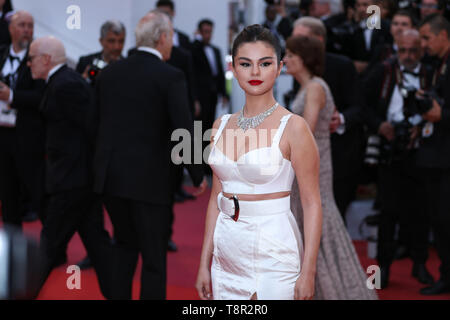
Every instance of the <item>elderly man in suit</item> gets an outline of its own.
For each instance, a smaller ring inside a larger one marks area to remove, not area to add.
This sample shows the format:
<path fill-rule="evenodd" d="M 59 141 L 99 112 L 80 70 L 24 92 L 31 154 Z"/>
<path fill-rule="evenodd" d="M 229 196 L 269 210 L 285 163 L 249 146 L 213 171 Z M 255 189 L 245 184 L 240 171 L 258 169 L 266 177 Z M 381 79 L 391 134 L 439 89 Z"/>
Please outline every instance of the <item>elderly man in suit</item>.
<path fill-rule="evenodd" d="M 67 67 L 65 50 L 61 41 L 53 37 L 45 37 L 36 40 L 31 44 L 28 60 L 33 79 L 42 79 L 46 81 L 46 88 L 39 108 L 46 122 L 45 131 L 46 138 L 45 147 L 47 156 L 46 163 L 45 190 L 48 196 L 40 244 L 44 259 L 41 282 L 44 283 L 56 261 L 64 252 L 67 245 L 74 233 L 78 232 L 83 242 L 96 270 L 101 290 L 105 297 L 109 298 L 108 286 L 111 282 L 108 277 L 111 266 L 111 242 L 108 234 L 101 225 L 92 222 L 96 217 L 93 210 L 99 201 L 92 191 L 92 182 L 93 132 L 92 125 L 93 107 L 92 90 L 83 78 L 78 73 Z"/>
<path fill-rule="evenodd" d="M 193 123 L 187 100 L 186 81 L 183 73 L 164 62 L 171 55 L 173 29 L 171 21 L 167 15 L 158 11 L 152 11 L 141 19 L 136 28 L 136 40 L 137 52 L 129 57 L 107 67 L 97 80 L 98 118 L 97 147 L 94 163 L 95 178 L 94 190 L 103 195 L 105 205 L 114 227 L 115 247 L 113 298 L 124 299 L 131 299 L 132 281 L 138 259 L 138 253 L 142 255 L 141 299 L 166 299 L 166 263 L 170 209 L 173 187 L 171 156 L 171 131 L 178 128 L 188 130 L 193 137 Z M 203 192 L 206 186 L 201 165 L 188 164 L 187 167 L 195 186 L 200 187 L 198 192 Z"/>
<path fill-rule="evenodd" d="M 0 70 L 2 78 L 0 85 L 0 197 L 2 204 L 3 222 L 21 227 L 22 218 L 19 204 L 21 199 L 25 197 L 29 199 L 31 204 L 31 210 L 37 214 L 41 212 L 43 189 L 44 152 L 44 127 L 38 109 L 45 81 L 32 79 L 30 70 L 27 66 L 26 61 L 29 55 L 29 46 L 33 38 L 34 20 L 30 13 L 23 11 L 19 11 L 12 16 L 9 28 L 12 44 L 0 48 Z M 21 193 L 21 188 L 25 193 Z"/>

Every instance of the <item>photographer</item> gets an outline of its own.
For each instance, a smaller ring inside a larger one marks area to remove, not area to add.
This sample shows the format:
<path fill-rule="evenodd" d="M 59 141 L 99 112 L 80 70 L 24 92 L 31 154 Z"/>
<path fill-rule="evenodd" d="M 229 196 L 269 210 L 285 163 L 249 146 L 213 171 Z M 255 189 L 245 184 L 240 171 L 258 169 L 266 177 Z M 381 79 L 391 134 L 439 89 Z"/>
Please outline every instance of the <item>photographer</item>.
<path fill-rule="evenodd" d="M 100 71 L 109 64 L 123 58 L 122 53 L 125 40 L 125 33 L 126 31 L 124 25 L 119 21 L 111 20 L 105 22 L 101 27 L 101 33 L 99 41 L 103 49 L 102 51 L 89 55 L 81 57 L 76 67 L 76 71 L 81 74 L 86 80 L 94 85 L 95 79 Z"/>
<path fill-rule="evenodd" d="M 428 240 L 429 230 L 425 206 L 423 199 L 424 190 L 419 178 L 419 171 L 415 165 L 419 126 L 423 122 L 420 114 L 426 111 L 416 96 L 416 91 L 420 89 L 426 90 L 431 82 L 432 71 L 419 62 L 423 55 L 421 48 L 419 33 L 414 28 L 405 31 L 398 38 L 398 54 L 377 67 L 370 73 L 365 86 L 366 90 L 367 122 L 371 130 L 378 133 L 381 137 L 381 156 L 379 170 L 379 184 L 381 201 L 380 220 L 378 232 L 378 238 L 377 259 L 381 269 L 381 287 L 385 288 L 388 284 L 390 266 L 394 259 L 396 244 L 394 237 L 397 223 L 407 231 L 411 257 L 414 263 L 412 273 L 421 283 L 432 284 L 433 280 L 425 266 L 428 255 Z"/>
<path fill-rule="evenodd" d="M 425 198 L 427 203 L 427 208 L 431 219 L 437 252 L 441 260 L 440 273 L 440 279 L 435 285 L 421 290 L 421 294 L 431 295 L 450 292 L 450 203 L 448 198 L 450 194 L 450 75 L 450 23 L 440 15 L 431 15 L 424 19 L 420 28 L 420 33 L 423 47 L 429 55 L 434 56 L 439 59 L 433 78 L 432 107 L 423 117 L 427 122 L 422 133 L 424 137 L 418 151 L 418 165 L 423 168 L 424 181 L 426 188 Z"/>

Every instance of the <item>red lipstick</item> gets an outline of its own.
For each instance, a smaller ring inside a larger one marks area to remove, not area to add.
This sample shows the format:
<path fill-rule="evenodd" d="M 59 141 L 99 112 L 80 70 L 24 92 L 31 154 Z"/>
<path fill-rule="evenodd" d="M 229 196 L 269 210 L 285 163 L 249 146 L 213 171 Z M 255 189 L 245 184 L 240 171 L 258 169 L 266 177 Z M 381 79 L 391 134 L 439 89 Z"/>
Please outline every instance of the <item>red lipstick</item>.
<path fill-rule="evenodd" d="M 257 86 L 263 83 L 263 81 L 259 80 L 252 80 L 248 81 L 249 84 L 253 86 Z"/>

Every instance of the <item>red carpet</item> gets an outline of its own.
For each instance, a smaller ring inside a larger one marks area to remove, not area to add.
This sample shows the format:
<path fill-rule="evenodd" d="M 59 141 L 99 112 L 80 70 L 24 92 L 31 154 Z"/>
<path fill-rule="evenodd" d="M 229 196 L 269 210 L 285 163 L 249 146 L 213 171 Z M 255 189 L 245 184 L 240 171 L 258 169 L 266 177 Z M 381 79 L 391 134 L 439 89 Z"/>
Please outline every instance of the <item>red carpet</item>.
<path fill-rule="evenodd" d="M 204 222 L 209 193 L 200 196 L 196 201 L 188 201 L 175 206 L 175 222 L 173 239 L 179 247 L 178 253 L 168 253 L 167 299 L 172 300 L 199 299 L 194 287 L 203 238 Z M 88 300 L 103 299 L 98 286 L 95 273 L 92 269 L 81 272 L 81 289 L 67 290 L 66 282 L 70 274 L 66 273 L 67 265 L 55 269 L 50 276 L 41 292 L 39 299 L 44 300 Z M 450 300 L 450 294 L 429 297 L 420 295 L 418 290 L 424 286 L 411 277 L 412 262 L 408 259 L 403 259 L 395 262 L 392 266 L 390 284 L 388 288 L 378 291 L 380 299 L 397 300 L 401 299 L 414 300 L 421 299 Z M 68 265 L 75 264 L 85 256 L 85 250 L 78 235 L 75 235 L 68 246 Z M 366 243 L 358 240 L 355 245 L 362 264 L 365 269 L 370 265 L 377 263 L 373 260 L 366 257 Z M 430 256 L 427 266 L 435 279 L 439 276 L 439 260 L 434 250 L 430 248 Z M 24 227 L 26 234 L 38 239 L 41 228 L 40 222 L 26 223 Z M 140 279 L 140 263 L 134 278 L 133 299 L 137 299 L 139 295 Z M 112 227 L 107 215 L 106 218 L 107 229 L 111 231 Z"/>

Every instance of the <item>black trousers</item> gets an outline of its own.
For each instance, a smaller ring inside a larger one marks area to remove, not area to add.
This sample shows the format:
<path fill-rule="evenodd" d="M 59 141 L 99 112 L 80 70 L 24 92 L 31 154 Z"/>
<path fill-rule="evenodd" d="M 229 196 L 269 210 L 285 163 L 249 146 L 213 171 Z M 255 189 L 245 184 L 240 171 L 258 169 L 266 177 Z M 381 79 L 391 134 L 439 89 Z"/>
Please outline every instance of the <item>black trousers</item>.
<path fill-rule="evenodd" d="M 333 178 L 333 190 L 336 204 L 345 222 L 346 220 L 346 212 L 350 204 L 355 198 L 356 192 L 358 185 L 359 179 L 359 175 L 351 175 L 353 176 L 348 176 L 344 178 Z"/>
<path fill-rule="evenodd" d="M 440 169 L 442 168 L 428 168 L 423 170 L 423 180 L 426 187 L 426 200 L 428 213 L 431 218 L 431 223 L 436 247 L 440 260 L 441 260 L 440 271 L 441 280 L 449 284 L 450 284 L 450 168 Z"/>
<path fill-rule="evenodd" d="M 27 194 L 32 206 L 32 209 L 42 215 L 41 211 L 43 203 L 43 187 L 44 161 L 43 154 L 23 153 L 19 153 L 15 128 L 10 128 L 0 127 L 0 200 L 2 204 L 2 218 L 4 223 L 13 225 L 19 228 L 22 228 L 22 214 L 20 209 L 21 191 L 21 187 Z"/>
<path fill-rule="evenodd" d="M 114 227 L 114 236 L 115 240 L 112 270 L 114 281 L 112 292 L 112 299 L 132 299 L 132 282 L 138 260 L 139 252 L 142 256 L 141 290 L 140 299 L 162 300 L 166 298 L 166 266 L 169 223 L 170 205 L 153 204 L 112 196 L 104 196 L 104 204 Z"/>
<path fill-rule="evenodd" d="M 397 245 L 395 238 L 395 234 L 397 223 L 401 226 L 403 234 L 410 236 L 405 240 L 409 246 L 412 260 L 416 263 L 425 263 L 428 257 L 428 246 L 430 223 L 426 210 L 425 195 L 425 188 L 421 179 L 421 172 L 414 164 L 414 158 L 410 156 L 407 160 L 389 165 L 380 165 L 379 174 L 379 187 L 381 207 L 380 214 L 380 223 L 378 229 L 378 233 L 377 260 L 381 266 L 388 266 L 392 263 Z"/>
<path fill-rule="evenodd" d="M 41 235 L 41 249 L 44 259 L 41 286 L 42 286 L 50 273 L 59 257 L 64 254 L 68 243 L 74 234 L 78 232 L 83 243 L 91 260 L 98 277 L 100 288 L 104 296 L 109 299 L 111 298 L 109 287 L 113 281 L 110 271 L 112 265 L 112 245 L 109 235 L 102 225 L 99 221 L 98 208 L 101 207 L 101 199 L 88 188 L 62 192 L 50 195 L 47 202 L 45 218 Z"/>
<path fill-rule="evenodd" d="M 174 177 L 173 175 L 174 181 L 174 195 L 175 197 L 175 193 L 182 189 L 183 181 L 183 168 L 185 168 L 181 165 L 178 165 L 173 167 L 174 173 Z M 172 202 L 170 206 L 171 207 L 170 211 L 169 222 L 169 239 L 171 239 L 173 232 L 173 226 L 175 219 L 174 208 L 175 202 L 173 196 Z"/>

